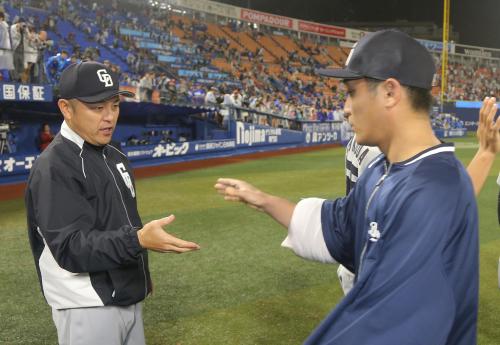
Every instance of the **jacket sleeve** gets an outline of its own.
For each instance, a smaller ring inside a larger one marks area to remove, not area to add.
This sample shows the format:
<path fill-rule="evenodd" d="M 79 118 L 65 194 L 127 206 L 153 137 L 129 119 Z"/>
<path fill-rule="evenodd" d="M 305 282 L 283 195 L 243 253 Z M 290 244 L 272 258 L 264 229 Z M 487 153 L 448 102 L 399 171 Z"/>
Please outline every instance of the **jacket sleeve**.
<path fill-rule="evenodd" d="M 95 229 L 96 219 L 95 212 L 91 205 L 83 195 L 82 181 L 69 177 L 62 178 L 62 173 L 55 168 L 46 166 L 45 169 L 37 169 L 29 186 L 29 193 L 33 207 L 38 230 L 59 266 L 68 271 L 75 273 L 104 271 L 113 269 L 124 265 L 136 263 L 142 250 L 135 230 L 129 223 L 115 229 Z"/>
<path fill-rule="evenodd" d="M 327 249 L 335 261 L 343 265 L 354 273 L 354 254 L 355 219 L 356 197 L 356 190 L 353 190 L 348 196 L 334 200 L 328 200 L 324 202 L 321 211 L 321 226 Z"/>

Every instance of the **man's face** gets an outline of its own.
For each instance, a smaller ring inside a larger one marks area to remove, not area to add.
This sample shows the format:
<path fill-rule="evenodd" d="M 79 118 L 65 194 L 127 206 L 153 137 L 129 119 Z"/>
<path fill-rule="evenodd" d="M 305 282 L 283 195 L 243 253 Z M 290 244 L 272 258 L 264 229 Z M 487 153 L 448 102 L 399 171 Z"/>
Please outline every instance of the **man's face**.
<path fill-rule="evenodd" d="M 383 109 L 378 96 L 378 91 L 375 89 L 371 89 L 365 79 L 358 79 L 345 81 L 347 89 L 347 96 L 344 107 L 344 115 L 352 127 L 356 135 L 356 140 L 358 144 L 371 146 L 378 145 L 378 136 L 380 133 L 377 129 L 383 126 L 381 114 Z"/>
<path fill-rule="evenodd" d="M 99 146 L 104 146 L 110 142 L 119 116 L 119 98 L 118 96 L 109 100 L 97 103 L 85 103 L 75 99 L 71 100 L 60 100 L 63 102 L 69 102 L 65 112 L 63 112 L 65 119 L 71 128 L 86 141 L 91 144 Z"/>

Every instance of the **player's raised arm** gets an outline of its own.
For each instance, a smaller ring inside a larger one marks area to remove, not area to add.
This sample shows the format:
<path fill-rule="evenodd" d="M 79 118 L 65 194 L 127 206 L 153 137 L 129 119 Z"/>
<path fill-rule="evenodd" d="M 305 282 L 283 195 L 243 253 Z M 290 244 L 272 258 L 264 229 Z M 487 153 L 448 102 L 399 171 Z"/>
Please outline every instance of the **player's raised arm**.
<path fill-rule="evenodd" d="M 477 133 L 479 148 L 473 159 L 468 165 L 467 170 L 471 178 L 476 196 L 479 194 L 484 184 L 495 159 L 496 155 L 500 150 L 500 121 L 498 117 L 495 121 L 495 116 L 498 108 L 496 104 L 496 98 L 492 97 L 486 97 L 480 110 L 479 117 L 479 123 Z"/>
<path fill-rule="evenodd" d="M 284 227 L 288 228 L 296 205 L 288 200 L 272 195 L 266 193 L 261 191 L 245 181 L 229 178 L 219 178 L 214 186 L 218 193 L 224 196 L 224 199 L 228 201 L 238 201 L 246 204 L 251 207 L 268 214 Z"/>

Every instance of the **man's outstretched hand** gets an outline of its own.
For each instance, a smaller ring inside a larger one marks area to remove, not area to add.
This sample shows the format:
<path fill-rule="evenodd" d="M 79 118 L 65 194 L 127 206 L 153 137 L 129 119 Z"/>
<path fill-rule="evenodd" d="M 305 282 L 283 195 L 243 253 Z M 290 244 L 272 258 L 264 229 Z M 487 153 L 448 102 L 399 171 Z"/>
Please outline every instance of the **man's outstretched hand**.
<path fill-rule="evenodd" d="M 218 193 L 224 196 L 224 200 L 231 201 L 241 202 L 253 208 L 268 214 L 284 227 L 288 228 L 295 206 L 295 204 L 285 199 L 272 195 L 266 193 L 256 188 L 250 184 L 244 181 L 230 178 L 219 178 L 214 186 Z"/>
<path fill-rule="evenodd" d="M 230 178 L 219 178 L 214 186 L 218 193 L 224 196 L 224 199 L 228 201 L 238 201 L 246 204 L 251 207 L 261 211 L 263 211 L 263 206 L 268 195 L 259 190 L 250 184 L 244 181 Z"/>
<path fill-rule="evenodd" d="M 170 216 L 152 221 L 144 225 L 144 227 L 137 232 L 140 245 L 144 248 L 159 252 L 168 253 L 166 252 L 181 253 L 200 249 L 199 245 L 193 242 L 185 241 L 174 236 L 164 231 L 163 227 L 167 226 L 175 220 L 175 215 L 170 215 Z"/>

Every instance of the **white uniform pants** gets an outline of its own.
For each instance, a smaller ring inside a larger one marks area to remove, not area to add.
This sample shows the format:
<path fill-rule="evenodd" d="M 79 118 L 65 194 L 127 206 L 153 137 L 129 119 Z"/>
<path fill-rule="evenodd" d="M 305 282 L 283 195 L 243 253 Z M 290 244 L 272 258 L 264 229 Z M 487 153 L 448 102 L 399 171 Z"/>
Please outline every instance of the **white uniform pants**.
<path fill-rule="evenodd" d="M 145 341 L 142 314 L 142 304 L 138 303 L 133 305 L 124 307 L 118 306 L 110 306 L 83 308 L 67 309 L 58 310 L 52 308 L 52 316 L 57 329 L 59 345 L 97 345 L 101 344 L 110 345 L 145 345 Z"/>

